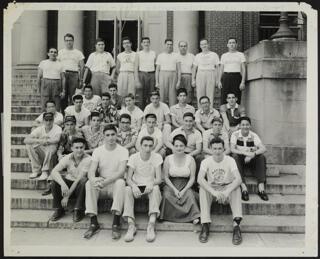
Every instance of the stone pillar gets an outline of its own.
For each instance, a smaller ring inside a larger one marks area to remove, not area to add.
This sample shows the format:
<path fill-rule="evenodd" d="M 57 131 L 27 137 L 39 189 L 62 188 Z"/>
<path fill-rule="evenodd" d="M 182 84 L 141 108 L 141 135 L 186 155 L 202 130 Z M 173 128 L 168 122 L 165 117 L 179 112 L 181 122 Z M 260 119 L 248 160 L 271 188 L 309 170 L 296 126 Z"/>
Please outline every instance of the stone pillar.
<path fill-rule="evenodd" d="M 173 31 L 174 51 L 178 53 L 178 43 L 180 40 L 184 40 L 188 42 L 188 46 L 189 52 L 193 53 L 194 54 L 198 53 L 198 31 L 199 15 L 197 11 L 175 11 L 173 15 Z"/>
<path fill-rule="evenodd" d="M 83 52 L 83 11 L 59 11 L 58 14 L 58 49 L 60 49 L 64 48 L 64 36 L 66 33 L 70 33 L 74 35 L 74 48 L 78 49 Z"/>

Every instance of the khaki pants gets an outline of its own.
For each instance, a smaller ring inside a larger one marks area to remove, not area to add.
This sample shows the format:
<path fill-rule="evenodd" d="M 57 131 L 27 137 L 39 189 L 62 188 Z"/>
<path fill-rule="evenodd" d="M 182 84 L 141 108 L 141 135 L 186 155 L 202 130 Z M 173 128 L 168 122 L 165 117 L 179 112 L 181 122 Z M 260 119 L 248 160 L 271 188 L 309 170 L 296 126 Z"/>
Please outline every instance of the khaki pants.
<path fill-rule="evenodd" d="M 160 216 L 160 211 L 159 209 L 161 201 L 161 195 L 160 190 L 158 185 L 155 185 L 152 191 L 148 194 L 149 204 L 149 208 L 148 215 L 150 216 L 151 214 L 156 213 L 158 218 L 159 214 Z M 123 217 L 126 218 L 130 217 L 130 218 L 134 219 L 134 201 L 135 199 L 133 195 L 132 189 L 130 186 L 126 186 L 128 187 L 125 187 L 125 197 L 124 208 Z"/>
<path fill-rule="evenodd" d="M 113 198 L 113 204 L 112 202 L 111 212 L 114 213 L 121 215 L 123 209 L 124 199 L 124 193 L 125 183 L 124 179 L 117 179 L 115 182 L 106 186 L 101 190 L 96 189 L 91 183 L 90 181 L 87 181 L 86 186 L 86 196 L 85 201 L 86 209 L 85 213 L 88 214 L 92 214 L 97 215 L 98 213 L 98 199 L 101 198 Z"/>
<path fill-rule="evenodd" d="M 39 174 L 44 171 L 49 173 L 52 169 L 53 168 L 54 156 L 56 155 L 57 147 L 56 145 L 49 145 L 45 146 L 41 145 L 34 147 L 31 145 L 27 144 L 26 147 L 30 161 L 31 161 L 32 172 L 34 173 L 38 173 Z"/>
<path fill-rule="evenodd" d="M 216 71 L 214 70 L 198 70 L 196 77 L 196 90 L 198 103 L 199 103 L 199 99 L 203 96 L 205 96 L 209 97 L 212 106 L 214 98 L 214 91 L 216 83 Z"/>
<path fill-rule="evenodd" d="M 169 104 L 169 108 L 170 107 L 176 103 L 176 86 L 177 80 L 176 71 L 160 71 L 159 75 L 160 95 L 160 101 Z"/>
<path fill-rule="evenodd" d="M 43 78 L 41 82 L 41 92 L 40 90 L 41 105 L 44 112 L 46 107 L 46 102 L 49 100 L 54 100 L 56 105 L 56 110 L 60 112 L 61 106 L 61 99 L 60 95 L 62 91 L 62 83 L 60 79 L 51 79 Z"/>
<path fill-rule="evenodd" d="M 122 71 L 119 73 L 118 80 L 118 85 L 117 83 L 118 89 L 118 94 L 123 97 L 124 97 L 130 93 L 134 95 L 135 97 L 135 86 L 134 73 L 132 72 Z"/>
<path fill-rule="evenodd" d="M 111 82 L 111 79 L 109 75 L 103 72 L 93 72 L 92 75 L 91 79 L 91 83 L 93 90 L 93 94 L 101 96 L 102 93 L 108 92 L 108 87 Z"/>
<path fill-rule="evenodd" d="M 211 223 L 211 219 L 210 215 L 211 207 L 212 202 L 215 200 L 213 196 L 211 194 L 201 187 L 200 186 L 199 195 L 200 204 L 201 218 L 201 223 Z M 234 218 L 238 217 L 242 217 L 242 209 L 241 194 L 240 187 L 238 187 L 230 193 L 229 198 L 229 202 L 231 209 L 233 217 Z"/>

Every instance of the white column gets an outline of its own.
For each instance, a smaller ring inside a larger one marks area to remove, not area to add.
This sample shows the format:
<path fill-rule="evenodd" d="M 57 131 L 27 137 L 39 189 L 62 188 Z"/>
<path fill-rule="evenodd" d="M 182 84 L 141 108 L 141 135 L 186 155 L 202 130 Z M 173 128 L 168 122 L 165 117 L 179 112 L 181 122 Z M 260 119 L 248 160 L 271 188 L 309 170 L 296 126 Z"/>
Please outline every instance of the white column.
<path fill-rule="evenodd" d="M 58 14 L 58 49 L 61 49 L 65 47 L 64 40 L 64 36 L 66 33 L 70 33 L 74 35 L 74 48 L 78 49 L 83 52 L 83 11 L 59 11 Z"/>
<path fill-rule="evenodd" d="M 173 15 L 174 16 L 173 23 L 173 31 L 174 51 L 178 53 L 178 43 L 181 39 L 188 42 L 188 51 L 194 54 L 198 53 L 198 20 L 199 20 L 197 11 L 175 11 Z"/>

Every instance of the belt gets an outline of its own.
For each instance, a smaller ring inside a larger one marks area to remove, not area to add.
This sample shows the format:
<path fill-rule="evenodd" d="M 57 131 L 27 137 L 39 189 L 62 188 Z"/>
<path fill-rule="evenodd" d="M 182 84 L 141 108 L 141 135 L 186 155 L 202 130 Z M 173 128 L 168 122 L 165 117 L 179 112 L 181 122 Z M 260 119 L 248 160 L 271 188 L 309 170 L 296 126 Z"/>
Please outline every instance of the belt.
<path fill-rule="evenodd" d="M 64 72 L 73 73 L 78 73 L 78 71 L 67 70 Z"/>
<path fill-rule="evenodd" d="M 138 72 L 151 73 L 155 73 L 155 71 L 140 71 Z"/>
<path fill-rule="evenodd" d="M 134 73 L 134 71 L 120 71 L 121 74 L 121 72 Z"/>
<path fill-rule="evenodd" d="M 240 74 L 240 72 L 223 72 L 226 74 Z"/>
<path fill-rule="evenodd" d="M 192 73 L 181 73 L 181 75 L 192 75 Z"/>
<path fill-rule="evenodd" d="M 97 73 L 101 73 L 109 75 L 111 74 L 100 71 L 96 71 L 91 73 L 94 73 L 92 74 Z"/>
<path fill-rule="evenodd" d="M 48 78 L 44 78 L 42 79 L 49 80 L 62 80 L 60 79 L 52 79 Z"/>

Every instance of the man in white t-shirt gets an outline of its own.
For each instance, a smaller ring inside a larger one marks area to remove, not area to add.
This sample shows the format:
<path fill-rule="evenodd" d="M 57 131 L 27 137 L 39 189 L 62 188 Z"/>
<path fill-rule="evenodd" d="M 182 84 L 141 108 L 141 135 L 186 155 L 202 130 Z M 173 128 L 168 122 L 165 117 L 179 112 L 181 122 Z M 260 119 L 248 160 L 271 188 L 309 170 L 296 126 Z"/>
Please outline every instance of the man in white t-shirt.
<path fill-rule="evenodd" d="M 129 242 L 133 240 L 136 233 L 134 210 L 134 200 L 142 197 L 147 196 L 149 200 L 149 212 L 148 210 L 149 222 L 147 228 L 147 234 L 146 239 L 148 242 L 152 242 L 156 239 L 155 230 L 155 225 L 156 219 L 160 214 L 159 208 L 161 201 L 161 195 L 159 185 L 161 182 L 161 165 L 163 162 L 161 155 L 153 152 L 154 140 L 151 136 L 145 136 L 140 140 L 141 149 L 138 153 L 131 155 L 128 162 L 128 168 L 129 166 L 127 181 L 128 186 L 125 189 L 125 197 L 123 217 L 128 220 L 128 230 L 124 241 Z"/>
<path fill-rule="evenodd" d="M 138 107 L 135 104 L 135 99 L 133 95 L 132 94 L 128 94 L 128 95 L 124 97 L 124 101 L 125 105 L 120 111 L 119 113 L 120 115 L 125 114 L 125 113 L 130 115 L 131 117 L 131 127 L 135 129 L 138 133 L 139 132 L 141 128 L 144 115 L 143 111 Z"/>
<path fill-rule="evenodd" d="M 210 147 L 213 155 L 203 160 L 201 164 L 197 180 L 200 186 L 199 195 L 202 229 L 198 240 L 203 243 L 208 241 L 211 218 L 210 214 L 212 201 L 216 201 L 221 204 L 230 204 L 233 218 L 233 236 L 232 243 L 235 245 L 239 245 L 242 241 L 240 229 L 240 223 L 242 219 L 242 213 L 241 192 L 240 190 L 241 178 L 235 161 L 232 157 L 224 155 L 224 143 L 222 139 L 218 138 L 215 138 L 210 141 Z"/>
<path fill-rule="evenodd" d="M 116 70 L 119 75 L 118 76 L 118 83 L 117 81 L 118 91 L 119 95 L 124 96 L 125 96 L 129 93 L 135 95 L 135 83 L 134 64 L 135 60 L 136 52 L 132 51 L 131 46 L 132 48 L 132 43 L 129 37 L 124 37 L 122 40 L 122 45 L 124 49 L 125 50 L 117 55 Z"/>
<path fill-rule="evenodd" d="M 93 95 L 93 90 L 91 85 L 88 85 L 84 86 L 83 104 L 83 106 L 91 112 L 96 109 L 101 102 L 101 97 L 97 95 Z"/>
<path fill-rule="evenodd" d="M 59 112 L 56 111 L 56 105 L 54 101 L 52 100 L 48 100 L 45 105 L 46 109 L 46 112 L 50 112 L 54 114 L 54 123 L 57 125 L 61 127 L 63 123 L 63 115 Z M 43 124 L 43 117 L 44 113 L 42 113 L 35 119 L 36 125 L 37 126 L 41 126 L 39 125 Z"/>
<path fill-rule="evenodd" d="M 219 58 L 216 53 L 209 50 L 209 44 L 207 39 L 200 39 L 200 47 L 202 51 L 196 55 L 194 61 L 193 65 L 192 82 L 193 87 L 196 87 L 197 101 L 203 96 L 208 96 L 212 105 L 214 98 L 214 89 L 217 84 L 218 80 L 218 72 Z"/>
<path fill-rule="evenodd" d="M 166 103 L 170 106 L 175 104 L 176 89 L 180 87 L 181 74 L 181 70 L 180 61 L 178 57 L 178 54 L 173 52 L 173 43 L 172 39 L 166 39 L 165 42 L 166 48 L 164 52 L 158 55 L 156 63 L 156 87 L 160 89 L 160 97 L 161 101 Z"/>
<path fill-rule="evenodd" d="M 89 118 L 91 114 L 89 110 L 84 107 L 83 106 L 83 96 L 81 95 L 76 95 L 74 96 L 73 97 L 73 101 L 74 105 L 70 106 L 68 106 L 65 110 L 65 115 L 71 115 L 75 116 L 76 120 L 76 126 L 78 129 L 84 126 L 85 125 L 89 125 Z"/>
<path fill-rule="evenodd" d="M 90 226 L 84 235 L 84 238 L 90 239 L 100 228 L 97 218 L 98 210 L 98 199 L 108 197 L 113 199 L 111 211 L 114 216 L 112 226 L 112 239 L 118 239 L 121 237 L 120 226 L 120 218 L 123 210 L 125 187 L 124 175 L 129 154 L 127 149 L 116 143 L 117 139 L 117 130 L 114 125 L 109 125 L 104 128 L 105 144 L 97 148 L 93 152 L 91 165 L 88 174 L 89 181 L 86 184 L 86 201 L 85 199 L 86 209 L 85 214 L 90 216 Z M 98 168 L 98 175 L 96 173 Z"/>
<path fill-rule="evenodd" d="M 233 93 L 237 96 L 238 104 L 241 104 L 241 93 L 245 88 L 245 84 L 246 66 L 245 64 L 246 60 L 244 54 L 241 52 L 237 51 L 237 40 L 233 37 L 228 39 L 227 48 L 228 46 L 228 52 L 223 54 L 222 53 L 220 65 L 219 81 L 218 85 L 221 90 L 221 105 L 226 103 L 227 93 Z"/>

